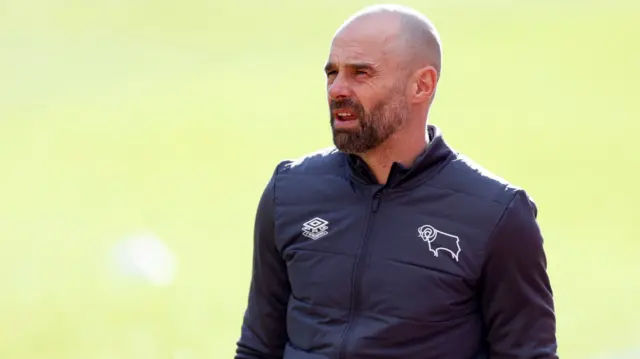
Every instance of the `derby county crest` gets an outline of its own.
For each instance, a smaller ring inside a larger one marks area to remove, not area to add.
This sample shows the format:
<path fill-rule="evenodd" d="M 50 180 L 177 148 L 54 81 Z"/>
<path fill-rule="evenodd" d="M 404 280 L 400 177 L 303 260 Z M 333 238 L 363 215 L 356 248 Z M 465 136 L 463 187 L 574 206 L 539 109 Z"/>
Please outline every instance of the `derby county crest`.
<path fill-rule="evenodd" d="M 458 261 L 461 250 L 458 237 L 441 231 L 436 230 L 433 226 L 428 225 L 424 225 L 418 228 L 418 236 L 429 245 L 429 250 L 433 253 L 435 257 L 438 257 L 439 252 L 447 252 L 457 261 Z"/>

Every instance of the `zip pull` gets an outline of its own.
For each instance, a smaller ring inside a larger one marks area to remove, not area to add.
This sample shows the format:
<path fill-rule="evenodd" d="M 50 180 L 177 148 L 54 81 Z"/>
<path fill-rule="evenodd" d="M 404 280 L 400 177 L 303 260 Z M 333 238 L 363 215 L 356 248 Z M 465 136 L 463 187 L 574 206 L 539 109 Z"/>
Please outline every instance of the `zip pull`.
<path fill-rule="evenodd" d="M 377 212 L 379 207 L 380 203 L 381 192 L 376 192 L 376 194 L 374 196 L 372 208 L 372 212 Z"/>

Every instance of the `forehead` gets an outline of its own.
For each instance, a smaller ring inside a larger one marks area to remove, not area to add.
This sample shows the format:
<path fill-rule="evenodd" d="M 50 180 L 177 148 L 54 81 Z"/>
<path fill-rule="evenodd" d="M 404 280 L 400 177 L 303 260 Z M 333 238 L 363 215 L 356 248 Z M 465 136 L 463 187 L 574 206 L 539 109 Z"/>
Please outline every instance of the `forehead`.
<path fill-rule="evenodd" d="M 394 58 L 398 56 L 395 45 L 399 34 L 395 26 L 385 26 L 374 21 L 376 19 L 366 19 L 346 26 L 340 29 L 332 41 L 329 56 L 329 62 L 337 64 L 358 62 L 375 63 L 381 65 L 393 62 Z"/>

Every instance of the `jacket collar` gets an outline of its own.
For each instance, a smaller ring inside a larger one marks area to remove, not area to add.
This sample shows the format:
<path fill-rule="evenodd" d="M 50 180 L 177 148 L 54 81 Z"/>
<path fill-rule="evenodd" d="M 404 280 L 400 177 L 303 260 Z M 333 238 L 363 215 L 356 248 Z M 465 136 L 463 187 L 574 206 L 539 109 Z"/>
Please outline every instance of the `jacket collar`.
<path fill-rule="evenodd" d="M 452 149 L 444 139 L 441 131 L 436 125 L 428 125 L 426 133 L 428 137 L 428 144 L 425 149 L 416 159 L 411 167 L 406 167 L 399 163 L 395 162 L 392 165 L 386 187 L 392 188 L 411 183 L 418 182 L 437 172 L 456 155 Z M 348 154 L 347 159 L 350 176 L 355 182 L 365 185 L 378 185 L 377 181 L 369 167 L 361 157 L 353 154 Z"/>

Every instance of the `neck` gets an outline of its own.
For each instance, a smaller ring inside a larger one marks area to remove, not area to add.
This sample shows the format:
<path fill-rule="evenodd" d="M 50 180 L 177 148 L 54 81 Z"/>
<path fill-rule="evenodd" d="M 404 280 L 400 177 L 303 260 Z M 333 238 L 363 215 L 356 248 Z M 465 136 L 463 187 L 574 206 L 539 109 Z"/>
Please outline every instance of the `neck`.
<path fill-rule="evenodd" d="M 406 167 L 411 167 L 416 159 L 425 148 L 428 143 L 424 128 L 420 131 L 413 129 L 409 129 L 395 134 L 384 143 L 377 147 L 361 155 L 362 159 L 366 162 L 377 180 L 381 184 L 386 184 L 390 173 L 391 167 L 395 161 Z"/>

